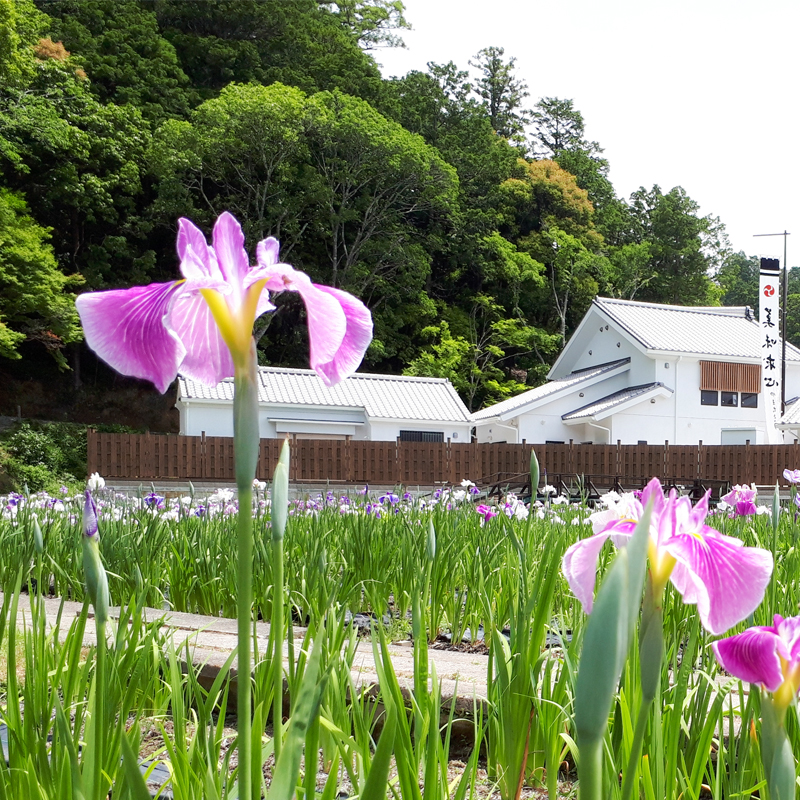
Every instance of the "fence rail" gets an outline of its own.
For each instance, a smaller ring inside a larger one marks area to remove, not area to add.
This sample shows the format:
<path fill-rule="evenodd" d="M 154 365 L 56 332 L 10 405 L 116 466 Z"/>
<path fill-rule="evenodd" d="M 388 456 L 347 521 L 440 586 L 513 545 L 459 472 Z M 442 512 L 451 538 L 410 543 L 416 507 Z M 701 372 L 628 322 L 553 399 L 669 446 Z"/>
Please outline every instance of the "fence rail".
<path fill-rule="evenodd" d="M 308 440 L 292 439 L 291 477 L 292 481 L 422 485 L 499 478 L 527 472 L 532 448 L 536 450 L 541 469 L 551 474 L 658 477 L 665 481 L 718 480 L 767 486 L 782 478 L 783 469 L 800 468 L 800 447 L 797 442 L 789 445 L 674 445 L 497 444 L 340 440 Z M 88 436 L 88 470 L 113 479 L 153 480 L 174 479 L 234 482 L 234 440 L 228 437 L 99 433 L 90 429 Z M 277 462 L 282 442 L 277 439 L 261 439 L 257 472 L 258 479 L 269 480 Z"/>

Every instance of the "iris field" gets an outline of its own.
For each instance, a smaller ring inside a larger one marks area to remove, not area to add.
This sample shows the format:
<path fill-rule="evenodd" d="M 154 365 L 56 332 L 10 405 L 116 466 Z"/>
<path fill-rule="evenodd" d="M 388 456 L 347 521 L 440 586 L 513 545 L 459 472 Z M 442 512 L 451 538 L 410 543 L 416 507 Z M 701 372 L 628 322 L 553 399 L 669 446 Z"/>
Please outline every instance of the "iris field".
<path fill-rule="evenodd" d="M 513 495 L 491 504 L 467 486 L 424 496 L 395 493 L 335 493 L 291 502 L 284 541 L 284 591 L 274 591 L 269 491 L 261 484 L 254 491 L 254 613 L 273 620 L 276 596 L 285 607 L 283 640 L 290 625 L 308 627 L 302 647 L 296 647 L 284 672 L 290 713 L 277 732 L 274 725 L 275 663 L 273 652 L 256 653 L 253 683 L 253 740 L 262 744 L 249 776 L 256 791 L 271 798 L 355 796 L 465 800 L 495 791 L 505 800 L 537 790 L 551 798 L 581 790 L 575 714 L 576 685 L 587 618 L 561 571 L 566 548 L 591 534 L 594 509 L 559 498 L 529 508 Z M 3 498 L 0 519 L 0 578 L 4 592 L 0 636 L 4 667 L 0 719 L 8 728 L 8 762 L 0 761 L 0 798 L 58 798 L 143 797 L 132 757 L 139 749 L 143 730 L 157 726 L 165 744 L 154 756 L 167 759 L 175 798 L 235 798 L 240 790 L 235 747 L 223 736 L 228 690 L 225 670 L 211 689 L 204 689 L 157 626 L 140 622 L 141 606 L 236 616 L 235 499 L 222 489 L 210 497 L 119 496 L 104 489 L 96 492 L 101 552 L 113 605 L 121 605 L 123 623 L 111 625 L 99 668 L 96 648 L 82 648 L 86 614 L 60 639 L 46 629 L 41 614 L 25 632 L 10 624 L 21 588 L 36 598 L 41 591 L 80 600 L 86 596 L 81 553 L 83 496 L 13 495 Z M 642 692 L 637 647 L 631 647 L 612 704 L 602 745 L 602 762 L 609 796 L 622 797 L 621 773 L 632 771 L 633 794 L 650 800 L 768 796 L 761 746 L 761 692 L 722 671 L 696 611 L 669 585 L 664 595 L 664 652 L 655 702 L 647 714 L 640 757 L 630 764 Z M 796 614 L 800 600 L 795 509 L 785 504 L 773 527 L 771 512 L 742 516 L 712 512 L 705 523 L 750 545 L 774 551 L 775 570 L 760 607 L 729 634 Z M 455 771 L 448 756 L 456 708 L 440 704 L 438 681 L 428 657 L 428 645 L 446 632 L 454 642 L 482 639 L 488 652 L 488 698 L 467 714 L 475 746 Z M 414 638 L 414 690 L 404 694 L 384 652 L 389 634 Z M 356 687 L 349 669 L 361 648 L 375 648 L 381 687 L 370 692 Z M 800 728 L 793 704 L 784 723 L 793 754 L 800 754 Z M 372 635 L 360 636 L 346 612 L 374 614 Z M 599 572 L 606 575 L 617 551 L 610 542 L 600 551 Z"/>

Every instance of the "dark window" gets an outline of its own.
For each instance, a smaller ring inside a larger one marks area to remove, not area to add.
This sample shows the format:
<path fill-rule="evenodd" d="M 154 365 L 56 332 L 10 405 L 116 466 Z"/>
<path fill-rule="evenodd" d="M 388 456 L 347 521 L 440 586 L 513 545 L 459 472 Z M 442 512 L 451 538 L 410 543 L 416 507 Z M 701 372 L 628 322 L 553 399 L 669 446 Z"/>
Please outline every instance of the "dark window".
<path fill-rule="evenodd" d="M 711 405 L 715 406 L 718 405 L 718 391 L 701 390 L 701 405 Z"/>
<path fill-rule="evenodd" d="M 746 408 L 758 408 L 758 393 L 751 393 L 741 392 L 741 407 Z"/>
<path fill-rule="evenodd" d="M 721 405 L 729 407 L 738 407 L 738 393 L 734 392 L 726 391 L 721 391 Z"/>
<path fill-rule="evenodd" d="M 425 431 L 405 431 L 401 430 L 399 433 L 400 440 L 406 442 L 444 442 L 444 436 L 443 432 Z"/>

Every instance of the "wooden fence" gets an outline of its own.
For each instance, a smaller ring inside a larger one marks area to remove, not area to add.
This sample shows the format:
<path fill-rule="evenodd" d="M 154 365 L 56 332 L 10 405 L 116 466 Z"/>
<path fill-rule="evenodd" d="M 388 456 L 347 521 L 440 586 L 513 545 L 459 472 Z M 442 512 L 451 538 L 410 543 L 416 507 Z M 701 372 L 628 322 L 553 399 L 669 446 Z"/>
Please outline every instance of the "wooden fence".
<path fill-rule="evenodd" d="M 529 471 L 530 451 L 535 448 L 541 469 L 552 475 L 616 476 L 642 480 L 656 475 L 664 481 L 710 480 L 771 485 L 781 479 L 784 468 L 800 468 L 800 448 L 797 442 L 789 445 L 681 445 L 497 444 L 338 440 L 304 440 L 292 438 L 291 480 L 298 482 L 327 482 L 388 485 L 431 485 L 439 483 L 459 483 L 462 479 L 494 481 Z M 173 479 L 234 482 L 233 440 L 227 437 L 100 433 L 88 431 L 88 472 L 99 472 L 104 478 L 140 480 Z M 278 439 L 261 439 L 257 475 L 261 480 L 270 479 L 283 442 Z"/>

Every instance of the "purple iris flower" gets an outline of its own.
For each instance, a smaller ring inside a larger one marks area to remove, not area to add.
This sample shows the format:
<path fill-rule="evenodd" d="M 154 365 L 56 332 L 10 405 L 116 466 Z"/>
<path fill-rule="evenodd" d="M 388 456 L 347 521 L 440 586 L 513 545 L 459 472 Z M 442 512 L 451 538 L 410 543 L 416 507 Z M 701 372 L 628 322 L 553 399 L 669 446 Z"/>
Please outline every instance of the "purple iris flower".
<path fill-rule="evenodd" d="M 93 539 L 98 536 L 98 531 L 97 508 L 90 490 L 86 488 L 85 493 L 85 499 L 83 512 L 82 527 L 83 534 L 89 539 Z"/>
<path fill-rule="evenodd" d="M 379 497 L 379 502 L 384 505 L 387 503 L 393 505 L 399 502 L 400 498 L 397 494 L 390 492 L 387 493 Z"/>
<path fill-rule="evenodd" d="M 162 509 L 164 506 L 164 497 L 160 496 L 154 492 L 151 492 L 144 496 L 143 501 L 146 507 L 151 508 Z"/>
<path fill-rule="evenodd" d="M 755 486 L 745 485 L 735 485 L 730 492 L 719 499 L 734 508 L 734 516 L 742 516 L 756 514 L 757 512 L 755 501 L 757 494 Z"/>
<path fill-rule="evenodd" d="M 275 308 L 265 291 L 298 291 L 305 302 L 308 317 L 311 366 L 328 387 L 354 372 L 372 337 L 372 321 L 369 311 L 359 300 L 337 289 L 313 284 L 305 274 L 278 262 L 278 241 L 271 237 L 257 244 L 257 267 L 250 266 L 240 225 L 232 215 L 224 211 L 213 228 L 213 246 L 209 246 L 202 232 L 187 219 L 179 219 L 177 244 L 182 280 L 121 290 L 85 293 L 75 301 L 89 346 L 118 372 L 151 381 L 163 394 L 178 373 L 212 387 L 235 373 L 235 364 L 246 363 L 250 350 L 254 318 Z"/>
<path fill-rule="evenodd" d="M 623 546 L 633 533 L 647 503 L 653 501 L 648 552 L 651 577 L 656 595 L 660 597 L 668 581 L 672 582 L 686 604 L 696 604 L 702 625 L 712 634 L 721 634 L 753 612 L 763 598 L 773 567 L 772 554 L 760 548 L 745 547 L 740 540 L 720 533 L 704 524 L 708 511 L 708 492 L 693 509 L 689 497 L 679 497 L 673 488 L 666 498 L 658 480 L 654 477 L 642 492 L 641 501 L 632 498 L 624 507 L 627 516 L 609 520 L 599 532 L 572 545 L 564 555 L 563 570 L 571 589 L 587 613 L 591 613 L 599 552 L 607 539 L 611 538 L 617 546 Z"/>
<path fill-rule="evenodd" d="M 788 706 L 800 688 L 800 617 L 785 618 L 775 614 L 773 626 L 756 626 L 734 636 L 714 642 L 712 646 L 719 662 L 725 670 L 743 681 L 760 684 L 775 694 L 775 700 L 784 707 Z"/>

